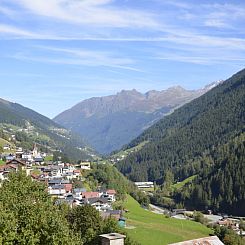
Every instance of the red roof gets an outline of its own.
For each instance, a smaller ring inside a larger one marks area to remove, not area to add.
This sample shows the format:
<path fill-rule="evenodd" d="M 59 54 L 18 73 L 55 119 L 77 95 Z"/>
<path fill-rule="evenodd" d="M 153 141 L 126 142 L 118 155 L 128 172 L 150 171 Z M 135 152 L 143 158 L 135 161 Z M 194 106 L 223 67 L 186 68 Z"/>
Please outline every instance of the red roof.
<path fill-rule="evenodd" d="M 11 160 L 7 162 L 6 161 L 6 165 L 12 164 L 13 166 L 13 164 L 16 165 L 17 164 L 18 165 L 19 164 L 25 166 L 27 165 L 23 162 L 17 159 L 13 159 Z"/>
<path fill-rule="evenodd" d="M 72 190 L 72 184 L 64 184 L 65 190 L 67 192 L 71 192 Z"/>
<path fill-rule="evenodd" d="M 99 192 L 83 192 L 82 194 L 83 198 L 87 198 L 85 199 L 90 198 L 99 197 Z"/>
<path fill-rule="evenodd" d="M 0 166 L 0 171 L 4 171 L 5 169 L 12 168 L 17 169 L 18 167 L 16 165 L 12 164 L 7 164 L 9 165 L 4 165 Z"/>
<path fill-rule="evenodd" d="M 80 173 L 80 170 L 75 170 L 72 172 L 76 173 Z"/>
<path fill-rule="evenodd" d="M 116 193 L 117 192 L 113 189 L 109 189 L 108 191 L 107 189 L 107 193 L 110 195 L 115 195 Z"/>
<path fill-rule="evenodd" d="M 33 179 L 38 179 L 39 176 L 35 174 L 32 173 L 31 176 Z"/>

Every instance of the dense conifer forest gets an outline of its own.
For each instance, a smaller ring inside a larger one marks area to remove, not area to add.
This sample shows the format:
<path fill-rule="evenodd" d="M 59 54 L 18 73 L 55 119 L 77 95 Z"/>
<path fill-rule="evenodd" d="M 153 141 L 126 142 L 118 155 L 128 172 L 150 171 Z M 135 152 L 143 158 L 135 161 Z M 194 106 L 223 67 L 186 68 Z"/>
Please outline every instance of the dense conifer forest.
<path fill-rule="evenodd" d="M 185 192 L 175 196 L 179 202 L 184 202 L 195 207 L 204 208 L 212 207 L 217 210 L 239 213 L 238 207 L 244 204 L 244 189 L 245 179 L 243 175 L 245 165 L 244 156 L 244 145 L 245 107 L 245 70 L 242 70 L 223 83 L 199 98 L 180 108 L 147 130 L 140 136 L 125 147 L 125 149 L 135 146 L 141 142 L 146 140 L 150 141 L 142 149 L 129 155 L 128 157 L 117 164 L 118 169 L 133 181 L 155 181 L 159 184 L 164 183 L 164 177 L 168 171 L 173 174 L 175 182 L 180 181 L 194 175 L 198 176 L 195 181 L 191 186 L 187 187 Z M 190 195 L 185 194 L 191 191 Z"/>

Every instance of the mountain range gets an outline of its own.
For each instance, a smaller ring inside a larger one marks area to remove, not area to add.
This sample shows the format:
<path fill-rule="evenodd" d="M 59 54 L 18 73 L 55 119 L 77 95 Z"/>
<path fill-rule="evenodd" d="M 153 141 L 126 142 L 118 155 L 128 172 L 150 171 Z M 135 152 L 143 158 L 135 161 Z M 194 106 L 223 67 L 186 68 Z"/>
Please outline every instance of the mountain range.
<path fill-rule="evenodd" d="M 153 90 L 143 94 L 134 89 L 132 90 L 123 90 L 115 95 L 91 98 L 83 101 L 56 116 L 53 121 L 80 135 L 95 149 L 100 153 L 107 154 L 120 148 L 142 133 L 145 129 L 152 125 L 165 115 L 184 104 L 200 96 L 205 93 L 213 87 L 220 83 L 220 81 L 211 84 L 202 89 L 196 90 L 187 90 L 179 86 L 172 87 L 162 91 Z"/>
<path fill-rule="evenodd" d="M 124 148 L 130 154 L 116 165 L 119 170 L 133 181 L 155 181 L 160 184 L 183 181 L 188 178 L 193 179 L 178 192 L 174 194 L 175 200 L 185 206 L 195 209 L 204 209 L 211 208 L 212 210 L 225 212 L 240 215 L 245 215 L 245 211 L 240 208 L 245 206 L 245 123 L 245 69 L 244 69 L 198 98 L 183 106 L 177 109 L 171 114 L 165 117 L 145 131 Z"/>
<path fill-rule="evenodd" d="M 9 140 L 17 146 L 21 146 L 27 149 L 32 148 L 34 142 L 38 144 L 38 147 L 44 151 L 51 152 L 58 152 L 63 155 L 65 155 L 69 158 L 75 160 L 91 158 L 91 154 L 93 154 L 93 152 L 85 143 L 82 138 L 74 134 L 56 123 L 48 118 L 34 111 L 19 104 L 10 102 L 6 100 L 0 98 L 0 138 L 4 142 Z"/>

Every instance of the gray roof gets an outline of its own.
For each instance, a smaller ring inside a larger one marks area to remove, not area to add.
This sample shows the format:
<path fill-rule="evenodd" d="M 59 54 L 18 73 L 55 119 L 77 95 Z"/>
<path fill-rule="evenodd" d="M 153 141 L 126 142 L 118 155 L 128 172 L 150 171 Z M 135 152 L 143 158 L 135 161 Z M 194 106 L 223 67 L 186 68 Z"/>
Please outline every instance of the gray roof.
<path fill-rule="evenodd" d="M 106 213 L 109 213 L 111 215 L 121 215 L 122 211 L 120 210 L 107 210 Z"/>
<path fill-rule="evenodd" d="M 86 189 L 86 188 L 74 188 L 73 192 L 76 193 L 80 193 L 88 191 Z"/>
<path fill-rule="evenodd" d="M 64 185 L 60 184 L 58 184 L 51 187 L 53 189 L 64 189 L 65 188 Z"/>
<path fill-rule="evenodd" d="M 68 196 L 65 197 L 66 200 L 74 200 L 74 198 L 73 194 L 70 193 L 66 195 Z"/>
<path fill-rule="evenodd" d="M 224 245 L 219 239 L 217 236 L 209 236 L 211 237 L 207 237 L 191 240 L 190 240 L 182 242 L 170 244 L 168 245 L 197 245 L 195 244 L 204 245 Z"/>
<path fill-rule="evenodd" d="M 108 200 L 105 198 L 93 197 L 95 198 L 89 198 L 86 200 L 90 203 L 88 204 L 92 204 L 98 202 L 104 203 L 108 203 Z"/>
<path fill-rule="evenodd" d="M 59 179 L 50 179 L 48 182 L 48 184 L 68 184 L 71 182 L 68 180 L 63 179 L 57 178 Z"/>
<path fill-rule="evenodd" d="M 43 158 L 42 157 L 41 157 L 34 158 L 34 161 L 37 162 L 42 162 L 43 160 Z"/>
<path fill-rule="evenodd" d="M 127 236 L 117 233 L 109 233 L 111 234 L 106 234 L 100 235 L 100 237 L 105 238 L 108 240 L 113 240 L 122 239 L 126 237 Z"/>

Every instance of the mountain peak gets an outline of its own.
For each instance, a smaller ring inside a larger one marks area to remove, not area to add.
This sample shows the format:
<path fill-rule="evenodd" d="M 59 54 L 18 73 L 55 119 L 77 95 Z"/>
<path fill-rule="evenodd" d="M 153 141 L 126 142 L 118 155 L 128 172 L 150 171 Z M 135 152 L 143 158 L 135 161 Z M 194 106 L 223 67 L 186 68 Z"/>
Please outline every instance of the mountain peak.
<path fill-rule="evenodd" d="M 181 86 L 180 85 L 177 85 L 170 87 L 166 90 L 175 90 L 182 91 L 186 91 L 186 89 L 185 89 Z"/>
<path fill-rule="evenodd" d="M 102 153 L 108 153 L 119 148 L 141 133 L 145 129 L 161 118 L 166 114 L 171 112 L 175 108 L 180 106 L 202 95 L 206 91 L 192 90 L 194 91 L 187 90 L 179 86 L 174 86 L 165 90 L 159 91 L 151 90 L 143 94 L 135 89 L 129 90 L 123 90 L 114 95 L 107 96 L 88 99 L 81 102 L 70 109 L 60 114 L 54 118 L 55 121 L 81 135 L 98 151 Z"/>
<path fill-rule="evenodd" d="M 133 90 L 122 90 L 116 94 L 119 95 L 128 95 L 131 96 L 129 95 L 135 96 L 133 95 L 140 96 L 138 95 L 142 96 L 142 94 L 135 89 L 131 89 Z"/>

